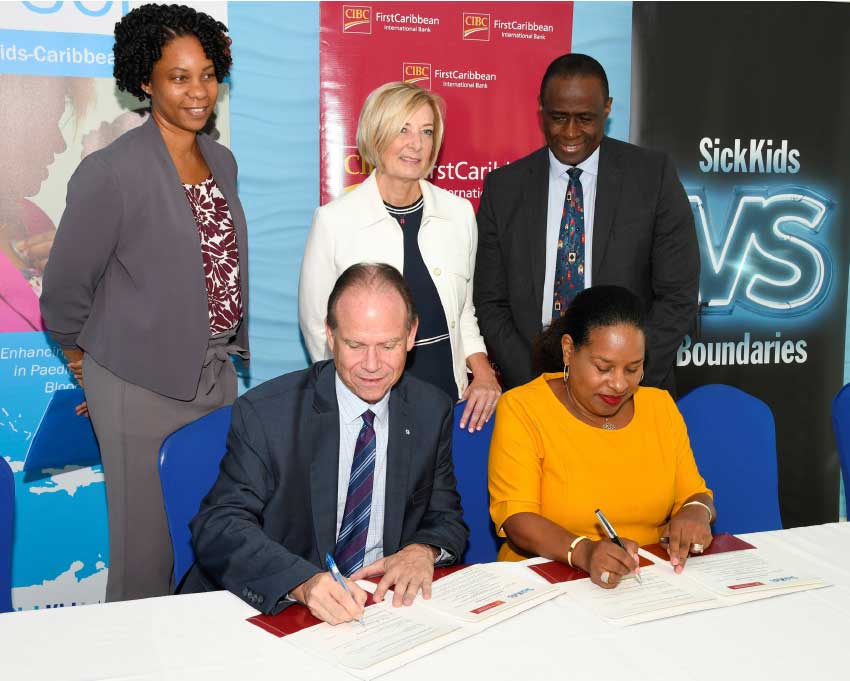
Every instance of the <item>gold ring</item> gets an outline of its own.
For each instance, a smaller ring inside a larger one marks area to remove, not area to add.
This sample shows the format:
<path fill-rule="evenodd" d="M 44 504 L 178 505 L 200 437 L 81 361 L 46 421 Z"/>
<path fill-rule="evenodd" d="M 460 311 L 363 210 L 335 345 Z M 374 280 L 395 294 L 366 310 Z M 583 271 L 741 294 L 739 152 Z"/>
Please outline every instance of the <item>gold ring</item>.
<path fill-rule="evenodd" d="M 691 546 L 691 552 L 693 553 L 700 554 L 704 551 L 704 547 L 703 544 L 699 543 L 693 543 Z"/>

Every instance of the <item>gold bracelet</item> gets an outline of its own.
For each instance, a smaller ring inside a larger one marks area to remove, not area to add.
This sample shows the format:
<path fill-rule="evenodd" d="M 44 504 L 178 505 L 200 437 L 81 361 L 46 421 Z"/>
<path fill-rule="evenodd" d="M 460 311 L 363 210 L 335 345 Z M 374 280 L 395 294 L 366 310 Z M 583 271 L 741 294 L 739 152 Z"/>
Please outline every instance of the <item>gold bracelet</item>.
<path fill-rule="evenodd" d="M 699 505 L 703 507 L 708 512 L 709 520 L 709 524 L 711 524 L 713 518 L 711 509 L 708 505 L 700 501 L 694 500 L 681 505 L 683 510 L 686 506 L 695 505 Z"/>
<path fill-rule="evenodd" d="M 572 562 L 572 555 L 574 550 L 579 543 L 583 540 L 588 540 L 589 538 L 583 535 L 575 537 L 571 544 L 570 544 L 567 556 L 567 562 L 570 567 L 575 567 Z"/>

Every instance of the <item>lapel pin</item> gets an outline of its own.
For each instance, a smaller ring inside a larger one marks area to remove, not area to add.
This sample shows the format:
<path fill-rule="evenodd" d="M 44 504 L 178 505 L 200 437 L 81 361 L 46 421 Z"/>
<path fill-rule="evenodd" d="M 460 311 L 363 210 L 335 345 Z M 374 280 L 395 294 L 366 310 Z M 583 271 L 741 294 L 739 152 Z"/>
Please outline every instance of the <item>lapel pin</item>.
<path fill-rule="evenodd" d="M 410 435 L 411 433 L 411 431 L 407 428 L 405 428 L 405 435 Z"/>

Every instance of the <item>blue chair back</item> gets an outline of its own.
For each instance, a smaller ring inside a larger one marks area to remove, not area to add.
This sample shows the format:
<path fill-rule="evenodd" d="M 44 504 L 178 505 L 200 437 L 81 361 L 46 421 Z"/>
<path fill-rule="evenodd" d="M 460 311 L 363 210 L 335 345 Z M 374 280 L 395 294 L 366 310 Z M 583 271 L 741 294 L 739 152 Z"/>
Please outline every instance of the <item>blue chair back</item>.
<path fill-rule="evenodd" d="M 841 467 L 844 485 L 845 505 L 850 514 L 850 383 L 848 383 L 836 395 L 832 403 L 832 421 Z"/>
<path fill-rule="evenodd" d="M 13 473 L 8 463 L 4 458 L 0 457 L 0 613 L 12 611 L 11 592 L 11 571 L 15 489 Z"/>
<path fill-rule="evenodd" d="M 467 548 L 461 560 L 464 563 L 478 563 L 495 561 L 501 541 L 497 537 L 489 513 L 488 470 L 489 447 L 495 419 L 491 419 L 482 430 L 471 433 L 458 427 L 466 403 L 461 403 L 455 406 L 452 457 L 464 514 L 464 520 L 469 527 L 470 533 Z"/>
<path fill-rule="evenodd" d="M 772 411 L 763 401 L 734 387 L 720 384 L 697 387 L 678 401 L 678 406 L 685 420 L 696 462 L 709 487 L 713 490 L 718 516 L 713 532 L 745 533 L 781 529 L 782 525 L 779 506 L 775 427 Z"/>
<path fill-rule="evenodd" d="M 174 583 L 177 587 L 195 560 L 189 524 L 198 511 L 202 500 L 210 490 L 218 475 L 220 462 L 226 450 L 226 438 L 230 424 L 231 406 L 225 406 L 177 430 L 165 439 L 160 450 L 159 468 L 165 507 L 174 552 Z"/>

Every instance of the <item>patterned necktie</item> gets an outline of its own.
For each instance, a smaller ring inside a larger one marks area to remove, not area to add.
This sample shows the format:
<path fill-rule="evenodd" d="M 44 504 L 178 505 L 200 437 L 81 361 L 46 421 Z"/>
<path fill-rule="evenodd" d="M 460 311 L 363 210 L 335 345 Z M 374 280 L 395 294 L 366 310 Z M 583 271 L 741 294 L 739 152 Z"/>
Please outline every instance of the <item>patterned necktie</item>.
<path fill-rule="evenodd" d="M 348 577 L 363 566 L 370 517 L 376 450 L 376 438 L 373 426 L 375 415 L 370 409 L 362 414 L 363 423 L 356 442 L 344 512 L 335 550 L 335 561 L 342 574 Z"/>
<path fill-rule="evenodd" d="M 573 167 L 567 170 L 570 177 L 565 198 L 560 228 L 556 260 L 552 320 L 556 319 L 564 315 L 566 309 L 577 293 L 584 289 L 585 233 L 583 199 L 583 192 L 580 180 L 581 169 Z"/>

